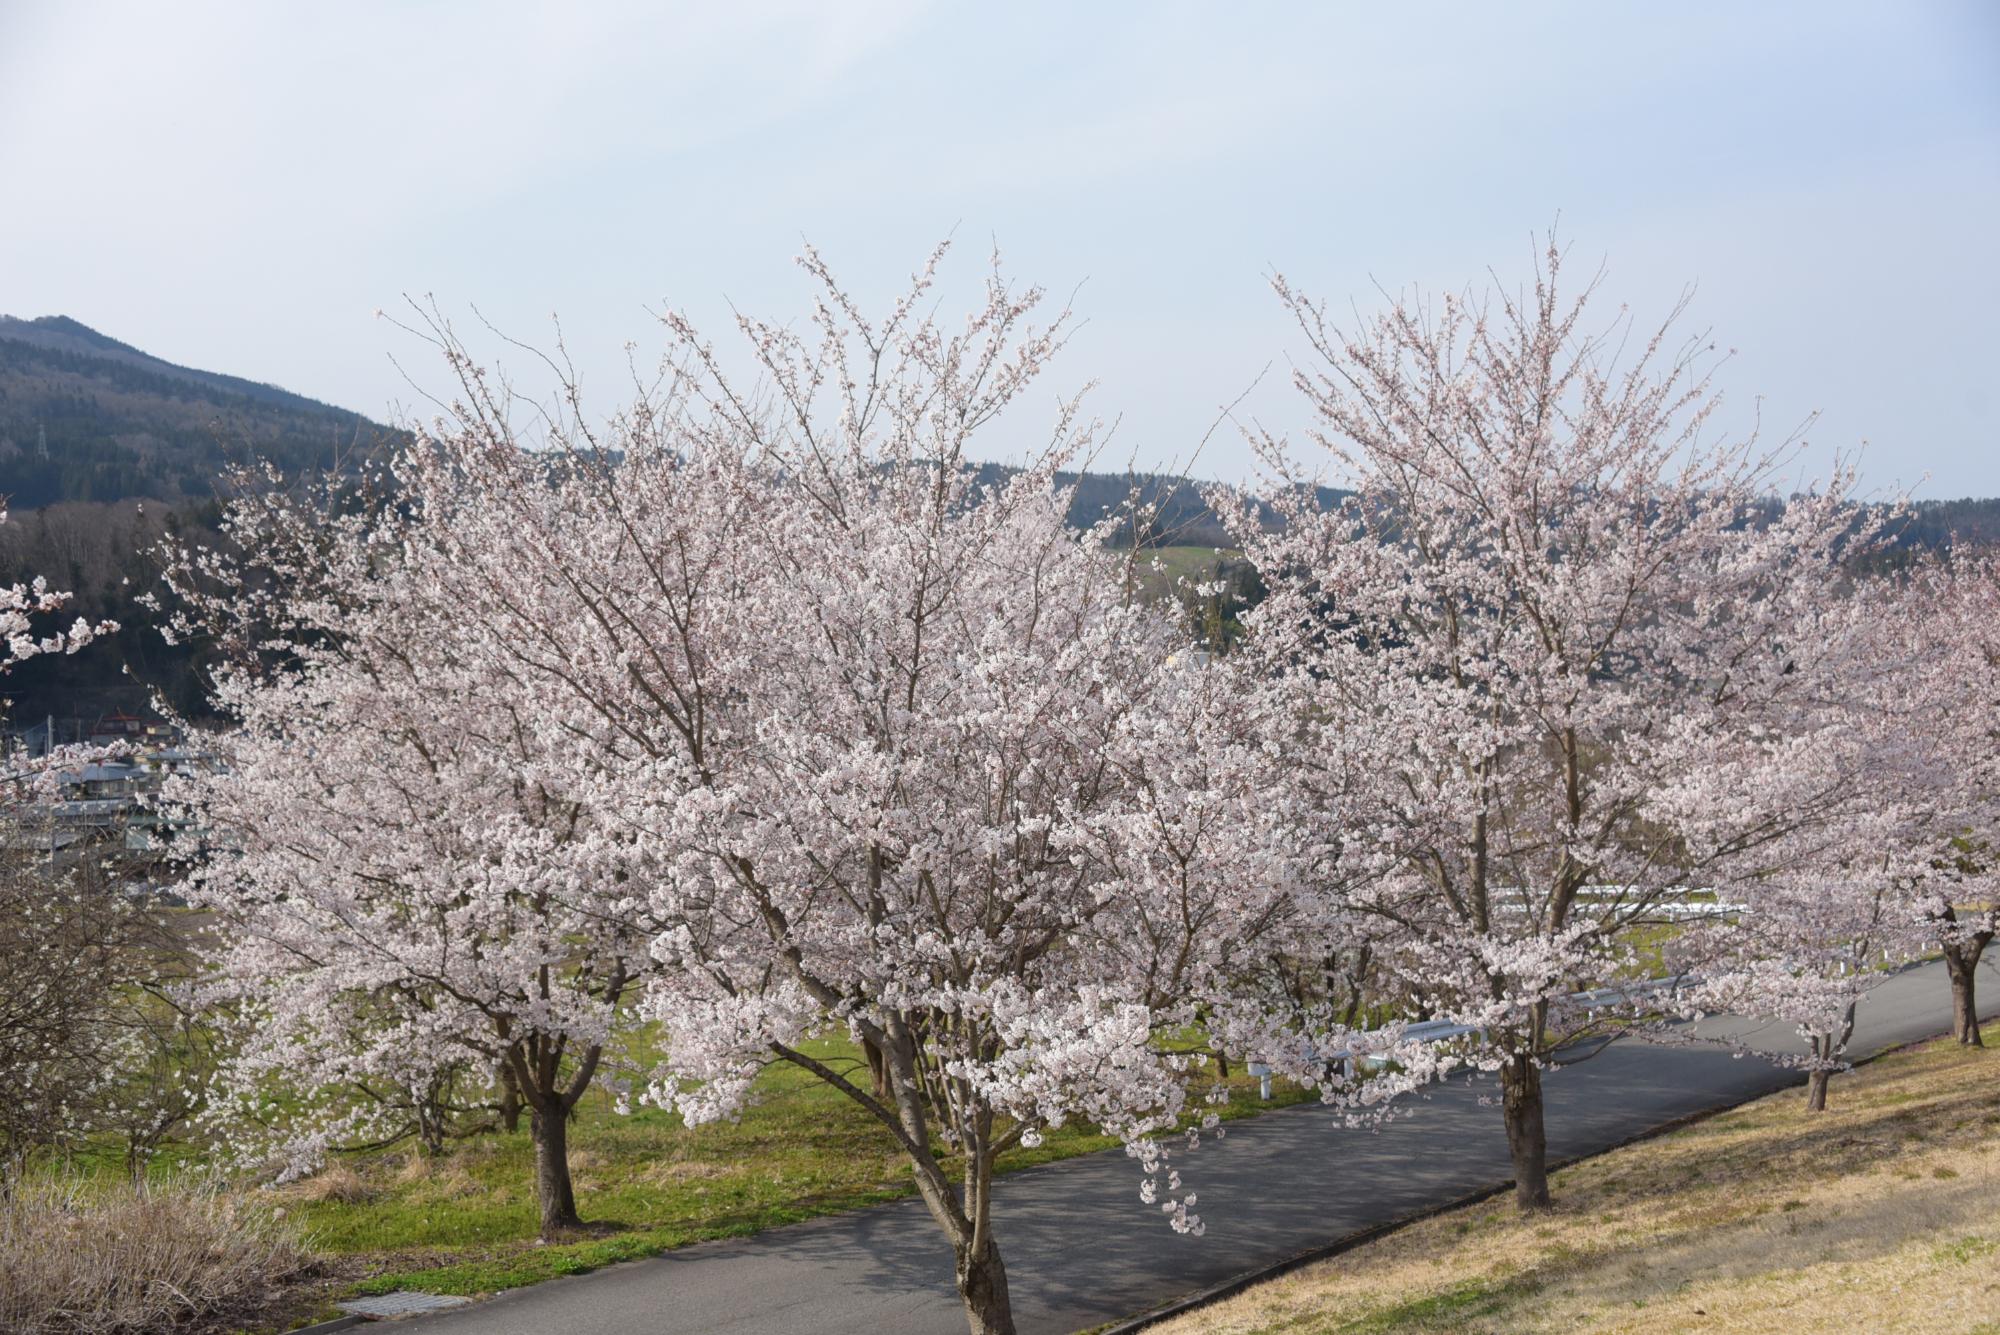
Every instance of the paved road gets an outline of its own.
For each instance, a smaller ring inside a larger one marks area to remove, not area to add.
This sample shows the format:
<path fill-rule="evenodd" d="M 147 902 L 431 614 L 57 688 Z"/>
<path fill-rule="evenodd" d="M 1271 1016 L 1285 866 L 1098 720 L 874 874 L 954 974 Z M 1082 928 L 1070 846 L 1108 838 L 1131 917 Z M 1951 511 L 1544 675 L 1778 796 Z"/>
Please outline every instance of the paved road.
<path fill-rule="evenodd" d="M 1316 1105 L 1289 1108 L 1238 1124 L 1182 1162 L 1209 1228 L 1204 1239 L 1179 1236 L 1138 1199 L 1138 1167 L 1117 1150 L 1010 1175 L 995 1191 L 996 1222 L 1021 1335 L 1059 1335 L 1125 1316 L 1347 1234 L 1503 1182 L 1511 1176 L 1499 1111 L 1479 1102 L 1494 1086 L 1460 1079 L 1436 1088 L 1407 1115 L 1377 1131 L 1349 1131 Z M 956 1335 L 966 1329 L 952 1286 L 949 1246 L 921 1206 L 912 1200 L 767 1232 L 753 1238 L 693 1246 L 666 1255 L 518 1290 L 459 1311 L 398 1324 L 422 1335 Z M 1757 1097 L 1797 1079 L 1794 1072 L 1710 1047 L 1667 1047 L 1622 1041 L 1546 1082 L 1551 1153 L 1562 1158 L 1597 1151 L 1677 1117 Z M 1932 964 L 1889 979 L 1862 1005 L 1856 1055 L 1942 1033 L 1949 1025 L 1948 992 L 1941 965 Z M 1798 1050 L 1797 1040 L 1779 1027 L 1737 1023 L 1736 1030 L 1764 1051 Z M 1982 969 L 1985 1015 L 2000 1014 L 2000 975 Z"/>

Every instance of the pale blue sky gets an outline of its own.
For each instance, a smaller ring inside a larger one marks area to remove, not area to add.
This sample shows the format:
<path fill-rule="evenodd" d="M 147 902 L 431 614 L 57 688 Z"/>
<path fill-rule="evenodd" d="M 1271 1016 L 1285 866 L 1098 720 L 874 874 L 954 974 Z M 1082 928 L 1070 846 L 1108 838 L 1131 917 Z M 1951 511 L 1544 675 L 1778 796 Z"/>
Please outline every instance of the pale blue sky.
<path fill-rule="evenodd" d="M 279 383 L 381 417 L 413 401 L 388 355 L 436 383 L 422 349 L 372 314 L 408 291 L 483 310 L 512 334 L 540 341 L 556 312 L 604 406 L 622 389 L 622 344 L 659 345 L 648 310 L 671 301 L 723 333 L 728 302 L 770 316 L 802 311 L 808 292 L 789 260 L 809 235 L 867 299 L 885 300 L 933 241 L 956 229 L 961 287 L 996 238 L 1017 275 L 1078 296 L 1087 324 L 1055 377 L 1065 388 L 1096 378 L 1095 410 L 1122 417 L 1119 450 L 1152 464 L 1187 454 L 1219 407 L 1273 360 L 1278 371 L 1245 407 L 1267 426 L 1296 433 L 1305 419 L 1283 373 L 1299 347 L 1265 282 L 1272 268 L 1338 305 L 1375 303 L 1373 283 L 1460 286 L 1492 265 L 1511 281 L 1525 273 L 1532 234 L 1559 213 L 1580 262 L 1609 262 L 1608 298 L 1658 316 L 1687 281 L 1700 284 L 1693 317 L 1741 353 L 1722 375 L 1739 423 L 1762 394 L 1765 422 L 1787 426 L 1817 407 L 1816 455 L 1868 440 L 1867 479 L 1933 496 L 2000 493 L 2000 4 L 1087 5 L 861 3 L 685 7 L 575 4 L 109 5 L 0 1 L 0 312 L 71 315 L 161 356 Z M 1243 478 L 1248 451 L 1228 437 L 1211 444 L 1198 472 Z"/>

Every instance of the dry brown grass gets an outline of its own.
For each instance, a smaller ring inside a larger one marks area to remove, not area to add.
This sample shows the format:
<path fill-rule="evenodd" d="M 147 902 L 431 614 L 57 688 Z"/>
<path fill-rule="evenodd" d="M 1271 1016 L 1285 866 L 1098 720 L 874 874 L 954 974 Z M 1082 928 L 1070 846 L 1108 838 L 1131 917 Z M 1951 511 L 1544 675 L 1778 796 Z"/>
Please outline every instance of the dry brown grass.
<path fill-rule="evenodd" d="M 31 1178 L 17 1182 L 0 1200 L 0 1329 L 12 1335 L 124 1335 L 225 1327 L 254 1314 L 280 1296 L 279 1288 L 311 1264 L 294 1234 L 263 1206 L 204 1185 L 161 1183 L 140 1194 L 127 1187 L 86 1190 L 82 1185 Z"/>
<path fill-rule="evenodd" d="M 476 1194 L 483 1188 L 459 1158 L 439 1158 L 412 1152 L 388 1178 L 402 1188 L 405 1196 L 412 1202 L 434 1204 L 447 1203 Z M 318 1200 L 367 1200 L 374 1196 L 365 1179 L 349 1171 L 352 1187 L 344 1179 L 330 1190 L 343 1194 L 321 1194 L 312 1198 Z M 307 1179 L 306 1186 L 319 1179 Z M 360 1193 L 356 1196 L 345 1194 L 350 1191 Z"/>
<path fill-rule="evenodd" d="M 376 1189 L 356 1171 L 344 1163 L 335 1163 L 310 1176 L 289 1184 L 285 1188 L 286 1193 L 298 1200 L 310 1202 L 332 1201 L 347 1204 L 365 1203 L 376 1195 Z M 406 1176 L 399 1179 L 408 1182 L 415 1177 Z M 412 1171 L 406 1167 L 403 1171 L 408 1174 Z"/>
<path fill-rule="evenodd" d="M 436 1175 L 436 1166 L 432 1157 L 417 1151 L 412 1151 L 406 1155 L 401 1164 L 391 1175 L 392 1180 L 400 1184 L 412 1184 L 429 1181 Z"/>
<path fill-rule="evenodd" d="M 1784 1092 L 1666 1136 L 1577 1165 L 1555 1177 L 1556 1210 L 1524 1219 L 1503 1199 L 1441 1215 L 1157 1328 L 1164 1335 L 1374 1335 L 1593 1332 L 1659 1335 L 1714 1331 L 1792 1335 L 1809 1331 L 2000 1335 L 2000 1053 L 1939 1042 L 1836 1077 L 1829 1113 L 1808 1114 L 1797 1091 Z"/>
<path fill-rule="evenodd" d="M 690 1181 L 718 1179 L 735 1175 L 737 1170 L 732 1166 L 699 1159 L 662 1159 L 640 1171 L 638 1175 L 641 1180 L 658 1185 L 676 1184 Z"/>

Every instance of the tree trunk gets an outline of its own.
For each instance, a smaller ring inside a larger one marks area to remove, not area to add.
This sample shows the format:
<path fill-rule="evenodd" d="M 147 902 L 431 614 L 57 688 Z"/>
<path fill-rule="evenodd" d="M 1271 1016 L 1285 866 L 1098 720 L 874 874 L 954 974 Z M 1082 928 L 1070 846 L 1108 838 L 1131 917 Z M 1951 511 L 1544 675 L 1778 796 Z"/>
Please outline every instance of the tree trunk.
<path fill-rule="evenodd" d="M 420 1152 L 427 1157 L 439 1157 L 444 1153 L 451 1117 L 447 1102 L 448 1096 L 449 1076 L 433 1076 L 425 1086 L 417 1102 L 417 1138 Z"/>
<path fill-rule="evenodd" d="M 1976 945 L 1971 943 L 1947 945 L 1943 951 L 1951 990 L 1953 1014 L 1952 1036 L 1962 1045 L 1983 1046 L 1976 1005 L 1975 972 L 1985 942 L 1981 939 Z"/>
<path fill-rule="evenodd" d="M 501 1068 L 501 1085 L 499 1109 L 499 1119 L 506 1132 L 510 1134 L 518 1132 L 519 1126 L 521 1103 L 518 1080 L 511 1064 L 503 1064 Z"/>
<path fill-rule="evenodd" d="M 967 1159 L 964 1194 L 953 1188 L 930 1149 L 930 1134 L 915 1063 L 916 1044 L 901 1015 L 885 1012 L 878 1042 L 864 1039 L 864 1053 L 877 1080 L 887 1088 L 894 1111 L 877 1102 L 871 1109 L 901 1131 L 920 1198 L 950 1240 L 954 1255 L 955 1282 L 972 1335 L 1015 1335 L 1004 1267 L 990 1233 L 991 1113 L 978 1117 L 962 1150 Z M 835 1076 L 849 1094 L 865 1103 L 856 1087 Z M 809 1064 L 796 1054 L 788 1054 L 796 1063 Z"/>
<path fill-rule="evenodd" d="M 1809 1072 L 1807 1102 L 1807 1111 L 1820 1112 L 1826 1108 L 1835 1055 L 1845 1041 L 1846 1033 L 1838 1041 L 1830 1034 L 1812 1040 L 1810 1050 L 1816 1066 Z M 1847 1027 L 1850 1032 L 1854 1008 L 1851 1002 L 1847 1014 Z"/>
<path fill-rule="evenodd" d="M 1522 1055 L 1510 1058 L 1501 1068 L 1504 1118 L 1515 1177 L 1515 1200 L 1522 1212 L 1546 1209 L 1551 1205 L 1547 1176 L 1547 1154 L 1541 1072 L 1532 1060 Z"/>
<path fill-rule="evenodd" d="M 879 1100 L 888 1100 L 891 1096 L 887 1060 L 881 1048 L 873 1040 L 863 1037 L 862 1042 L 863 1053 L 870 1071 L 873 1095 Z"/>
<path fill-rule="evenodd" d="M 557 1107 L 546 1111 L 538 1108 L 531 1111 L 531 1135 L 535 1149 L 536 1175 L 540 1212 L 540 1233 L 545 1238 L 561 1230 L 580 1226 L 567 1157 L 567 1123 L 565 1113 Z"/>
<path fill-rule="evenodd" d="M 982 1245 L 955 1245 L 957 1287 L 965 1309 L 971 1335 L 1015 1335 L 1005 1269 L 998 1250 L 989 1237 Z"/>

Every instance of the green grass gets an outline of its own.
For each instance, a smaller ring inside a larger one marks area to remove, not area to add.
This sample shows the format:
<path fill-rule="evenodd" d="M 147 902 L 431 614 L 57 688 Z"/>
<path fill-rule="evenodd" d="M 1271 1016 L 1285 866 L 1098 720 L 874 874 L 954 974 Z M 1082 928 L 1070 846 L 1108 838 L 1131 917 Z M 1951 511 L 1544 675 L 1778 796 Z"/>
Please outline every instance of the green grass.
<path fill-rule="evenodd" d="M 1213 578 L 1218 557 L 1240 558 L 1241 553 L 1235 550 L 1193 545 L 1174 545 L 1150 549 L 1140 554 L 1138 565 L 1141 587 L 1154 596 L 1166 594 L 1175 588 L 1180 580 L 1204 581 Z"/>
<path fill-rule="evenodd" d="M 651 1108 L 620 1116 L 600 1091 L 587 1096 L 570 1131 L 572 1174 L 586 1234 L 571 1241 L 537 1245 L 531 1145 L 526 1134 L 480 1136 L 428 1161 L 404 1151 L 342 1157 L 317 1178 L 287 1189 L 289 1209 L 317 1249 L 375 1271 L 353 1286 L 362 1293 L 408 1288 L 447 1294 L 483 1294 L 651 1255 L 690 1243 L 734 1236 L 913 1195 L 908 1164 L 891 1138 L 864 1110 L 799 1068 L 779 1065 L 762 1074 L 753 1101 L 737 1120 L 688 1129 L 677 1116 Z M 1042 1146 L 1010 1152 L 999 1166 L 1004 1173 L 1115 1146 L 1117 1140 L 1071 1126 L 1048 1134 Z M 1255 1099 L 1255 1082 L 1237 1073 L 1225 1119 L 1312 1097 L 1283 1086 L 1269 1104 Z M 850 1054 L 837 1042 L 814 1044 L 821 1057 Z"/>
<path fill-rule="evenodd" d="M 1628 980 L 1647 980 L 1664 976 L 1669 972 L 1665 959 L 1666 948 L 1687 929 L 1677 922 L 1636 924 L 1625 926 L 1620 939 L 1635 952 L 1636 958 L 1626 973 Z"/>
<path fill-rule="evenodd" d="M 1336 1327 L 1333 1335 L 1415 1335 L 1419 1332 L 1464 1332 L 1468 1323 L 1502 1314 L 1512 1302 L 1534 1294 L 1540 1286 L 1533 1281 L 1516 1279 L 1497 1283 L 1479 1280 L 1460 1281 L 1443 1291 L 1391 1305 Z"/>

